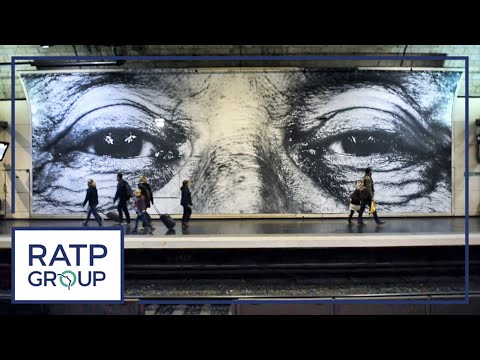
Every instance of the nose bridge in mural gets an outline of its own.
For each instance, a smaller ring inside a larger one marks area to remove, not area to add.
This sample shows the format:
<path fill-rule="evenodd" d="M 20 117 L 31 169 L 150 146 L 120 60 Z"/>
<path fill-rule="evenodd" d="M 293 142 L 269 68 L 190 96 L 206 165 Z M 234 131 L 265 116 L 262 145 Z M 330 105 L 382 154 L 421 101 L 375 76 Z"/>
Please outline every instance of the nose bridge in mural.
<path fill-rule="evenodd" d="M 258 210 L 259 192 L 261 186 L 260 182 L 259 165 L 255 142 L 255 128 L 242 118 L 242 113 L 236 113 L 224 114 L 224 117 L 214 119 L 215 124 L 212 128 L 209 146 L 200 154 L 199 171 L 196 171 L 193 179 L 195 183 L 193 197 L 198 200 L 199 211 L 210 212 L 214 208 L 215 212 L 228 213 L 254 213 Z"/>

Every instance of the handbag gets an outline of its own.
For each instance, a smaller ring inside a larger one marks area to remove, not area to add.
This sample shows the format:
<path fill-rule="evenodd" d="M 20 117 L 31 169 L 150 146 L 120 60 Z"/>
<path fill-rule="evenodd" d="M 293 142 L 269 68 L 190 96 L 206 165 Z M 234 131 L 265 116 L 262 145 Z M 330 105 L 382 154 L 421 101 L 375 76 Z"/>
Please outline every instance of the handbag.
<path fill-rule="evenodd" d="M 376 211 L 376 203 L 373 199 L 371 202 L 369 213 L 373 215 Z"/>

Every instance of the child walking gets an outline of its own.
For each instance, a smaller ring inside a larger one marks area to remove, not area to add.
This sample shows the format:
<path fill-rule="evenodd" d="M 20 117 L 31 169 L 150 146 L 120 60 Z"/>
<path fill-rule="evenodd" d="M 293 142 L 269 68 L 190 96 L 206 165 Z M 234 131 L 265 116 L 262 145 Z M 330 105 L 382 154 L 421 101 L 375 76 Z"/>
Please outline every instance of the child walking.
<path fill-rule="evenodd" d="M 145 227 L 145 231 L 148 231 L 149 234 L 153 234 L 154 229 L 146 215 L 146 203 L 145 198 L 142 194 L 141 189 L 136 189 L 134 193 L 134 204 L 136 212 L 135 227 L 132 233 L 137 233 L 138 225 L 140 220 Z M 143 226 L 142 228 L 139 230 L 143 230 Z"/>

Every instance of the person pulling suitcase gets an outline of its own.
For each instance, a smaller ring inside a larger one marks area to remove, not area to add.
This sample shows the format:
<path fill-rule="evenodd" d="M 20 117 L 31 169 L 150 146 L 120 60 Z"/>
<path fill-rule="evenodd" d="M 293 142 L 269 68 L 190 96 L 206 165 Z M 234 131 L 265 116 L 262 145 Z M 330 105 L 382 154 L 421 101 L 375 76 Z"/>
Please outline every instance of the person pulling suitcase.
<path fill-rule="evenodd" d="M 190 226 L 189 225 L 190 219 L 192 212 L 192 203 L 190 189 L 189 191 L 190 181 L 188 180 L 184 180 L 180 189 L 181 191 L 181 204 L 183 207 L 182 228 L 185 229 Z"/>

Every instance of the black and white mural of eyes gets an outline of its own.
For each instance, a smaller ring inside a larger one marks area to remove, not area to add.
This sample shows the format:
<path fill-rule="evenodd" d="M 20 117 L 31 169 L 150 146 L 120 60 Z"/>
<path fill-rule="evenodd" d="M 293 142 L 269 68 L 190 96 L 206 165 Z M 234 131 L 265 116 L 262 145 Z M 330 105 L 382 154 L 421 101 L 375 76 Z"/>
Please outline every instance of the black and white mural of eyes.
<path fill-rule="evenodd" d="M 427 90 L 423 96 L 405 93 L 405 88 L 412 79 L 383 73 L 370 72 L 361 82 L 341 81 L 339 86 L 333 85 L 326 90 L 332 94 L 326 102 L 324 96 L 315 91 L 324 87 L 306 90 L 307 96 L 301 98 L 301 106 L 292 112 L 291 121 L 286 127 L 284 145 L 294 163 L 320 187 L 339 200 L 347 199 L 352 190 L 355 180 L 359 178 L 366 167 L 373 167 L 376 194 L 382 194 L 380 202 L 384 210 L 411 212 L 424 211 L 451 212 L 451 106 L 459 74 L 444 74 L 442 89 L 430 85 L 438 79 L 423 74 L 412 81 Z M 309 86 L 321 78 L 313 76 Z M 318 104 L 319 97 L 323 103 Z M 348 79 L 347 75 L 339 76 Z"/>
<path fill-rule="evenodd" d="M 105 168 L 105 164 L 114 165 L 121 169 L 131 167 L 154 178 L 157 186 L 163 186 L 168 180 L 180 160 L 180 150 L 186 142 L 185 129 L 171 122 L 164 122 L 160 128 L 146 122 L 142 124 L 140 114 L 126 122 L 120 120 L 121 114 L 115 113 L 115 122 L 107 123 L 102 126 L 92 128 L 89 124 L 83 126 L 80 121 L 71 129 L 50 144 L 44 149 L 50 152 L 53 161 L 63 163 L 69 167 L 80 167 L 93 166 L 99 169 Z M 102 114 L 101 122 L 105 122 L 105 114 Z M 129 116 L 131 118 L 134 112 L 130 111 Z M 111 168 L 105 169 L 110 172 Z M 92 120 L 98 124 L 99 121 Z"/>
<path fill-rule="evenodd" d="M 32 116 L 33 213 L 44 214 L 77 213 L 83 200 L 87 179 L 95 178 L 100 196 L 100 207 L 111 207 L 116 185 L 116 173 L 121 170 L 133 187 L 141 174 L 147 176 L 154 192 L 162 199 L 162 212 L 180 213 L 178 197 L 181 179 L 193 179 L 192 197 L 197 213 L 343 213 L 355 180 L 361 177 L 368 166 L 374 168 L 375 196 L 383 212 L 451 212 L 451 114 L 456 87 L 461 74 L 457 72 L 346 71 L 206 71 L 199 73 L 177 70 L 173 71 L 80 72 L 64 73 L 27 73 L 22 75 Z"/>
<path fill-rule="evenodd" d="M 158 85 L 148 83 L 148 77 L 131 77 L 91 74 L 76 73 L 64 75 L 51 74 L 26 76 L 24 82 L 31 96 L 30 107 L 32 114 L 33 179 L 34 213 L 54 213 L 77 212 L 85 189 L 85 178 L 96 178 L 99 193 L 111 196 L 115 193 L 117 171 L 122 171 L 134 187 L 140 175 L 147 175 L 153 188 L 159 189 L 166 185 L 177 171 L 183 158 L 188 154 L 190 145 L 187 138 L 189 120 L 181 117 L 176 108 L 178 101 L 155 91 Z"/>

